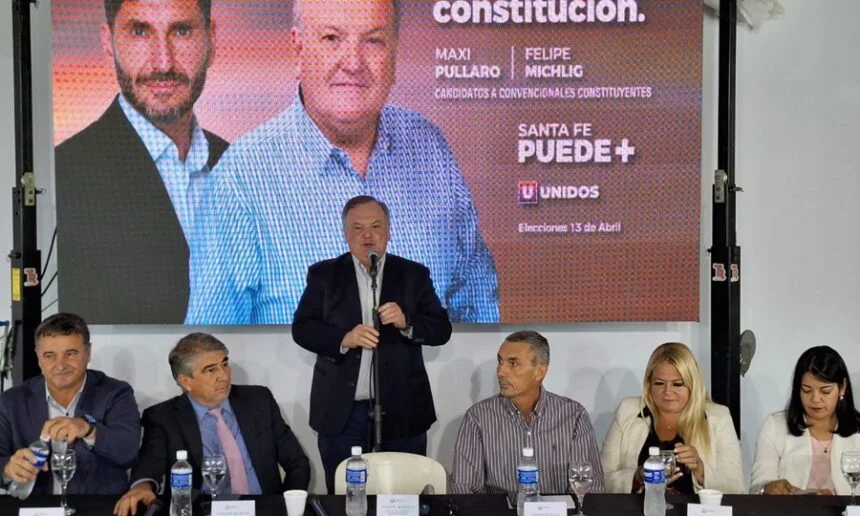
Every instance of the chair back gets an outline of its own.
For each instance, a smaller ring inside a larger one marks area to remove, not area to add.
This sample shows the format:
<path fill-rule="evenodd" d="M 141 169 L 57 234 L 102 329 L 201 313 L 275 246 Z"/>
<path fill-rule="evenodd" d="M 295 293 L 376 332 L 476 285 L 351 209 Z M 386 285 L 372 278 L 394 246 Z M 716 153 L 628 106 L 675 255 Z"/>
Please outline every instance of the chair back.
<path fill-rule="evenodd" d="M 382 494 L 420 494 L 428 484 L 432 486 L 436 494 L 447 494 L 447 473 L 443 466 L 434 459 L 419 455 L 397 452 L 379 452 L 375 453 L 366 453 L 361 456 L 368 462 L 367 489 L 367 494 L 371 495 Z M 347 459 L 339 464 L 335 473 L 335 494 L 342 495 L 346 493 L 345 471 Z"/>

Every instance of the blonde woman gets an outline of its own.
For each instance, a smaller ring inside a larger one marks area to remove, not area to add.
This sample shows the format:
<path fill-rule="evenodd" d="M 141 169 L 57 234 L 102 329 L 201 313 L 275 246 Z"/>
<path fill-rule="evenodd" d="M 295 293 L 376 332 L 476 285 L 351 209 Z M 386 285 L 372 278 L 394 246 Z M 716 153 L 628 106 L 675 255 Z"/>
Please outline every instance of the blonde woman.
<path fill-rule="evenodd" d="M 652 354 L 647 365 L 643 385 L 643 396 L 624 399 L 616 410 L 614 420 L 605 439 L 601 455 L 607 492 L 623 493 L 638 492 L 642 485 L 642 466 L 647 457 L 649 447 L 654 446 L 674 452 L 678 466 L 675 473 L 666 480 L 670 488 L 681 493 L 692 494 L 703 488 L 717 489 L 725 493 L 743 493 L 744 489 L 740 447 L 731 416 L 727 408 L 712 402 L 705 388 L 700 369 L 690 349 L 682 343 L 667 343 L 659 346 Z"/>

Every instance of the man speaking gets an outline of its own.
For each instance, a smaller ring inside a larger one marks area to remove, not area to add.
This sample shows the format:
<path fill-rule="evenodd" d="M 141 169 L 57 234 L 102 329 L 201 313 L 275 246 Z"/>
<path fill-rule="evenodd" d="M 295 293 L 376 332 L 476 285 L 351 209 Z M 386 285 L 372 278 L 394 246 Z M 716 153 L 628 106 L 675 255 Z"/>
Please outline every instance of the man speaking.
<path fill-rule="evenodd" d="M 382 451 L 398 451 L 425 455 L 427 442 L 426 431 L 436 419 L 429 381 L 424 365 L 421 345 L 436 346 L 445 344 L 452 333 L 450 321 L 435 292 L 428 269 L 420 264 L 386 252 L 389 239 L 389 211 L 387 205 L 367 195 L 349 199 L 342 211 L 343 231 L 350 253 L 314 264 L 308 270 L 306 287 L 295 312 L 292 330 L 293 339 L 302 347 L 317 354 L 310 399 L 310 426 L 318 432 L 318 443 L 328 491 L 333 492 L 335 470 L 340 462 L 350 456 L 351 446 L 361 446 L 366 452 L 372 445 L 371 400 L 378 396 L 384 412 L 382 430 Z M 380 393 L 373 393 L 371 365 L 374 351 L 377 355 Z M 374 297 L 372 272 L 375 272 L 377 289 Z M 378 325 L 374 324 L 374 308 L 378 307 Z"/>

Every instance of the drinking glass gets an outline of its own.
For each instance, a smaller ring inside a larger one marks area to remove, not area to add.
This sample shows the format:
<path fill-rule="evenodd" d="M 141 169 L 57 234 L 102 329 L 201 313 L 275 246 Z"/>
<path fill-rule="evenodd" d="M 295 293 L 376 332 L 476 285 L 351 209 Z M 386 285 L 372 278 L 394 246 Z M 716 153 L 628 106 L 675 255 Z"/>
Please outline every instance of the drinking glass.
<path fill-rule="evenodd" d="M 677 466 L 676 457 L 673 450 L 660 450 L 660 456 L 664 466 L 664 473 L 668 489 L 668 481 L 675 473 Z M 674 506 L 667 501 L 665 509 L 670 510 L 674 509 Z"/>
<path fill-rule="evenodd" d="M 51 468 L 61 486 L 61 505 L 64 510 L 64 515 L 69 516 L 75 514 L 76 510 L 68 506 L 67 499 L 67 489 L 69 481 L 72 479 L 76 470 L 76 455 L 74 450 L 67 450 L 63 453 L 53 452 L 50 459 L 51 463 Z"/>
<path fill-rule="evenodd" d="M 215 501 L 218 495 L 218 491 L 226 476 L 227 470 L 225 457 L 221 454 L 209 455 L 203 457 L 201 471 L 204 479 L 210 488 L 212 501 Z"/>
<path fill-rule="evenodd" d="M 574 462 L 570 465 L 568 477 L 571 489 L 576 496 L 577 506 L 577 516 L 585 516 L 583 509 L 583 503 L 585 495 L 593 484 L 594 478 L 591 464 L 587 462 Z"/>
<path fill-rule="evenodd" d="M 841 469 L 851 489 L 851 498 L 850 505 L 855 505 L 855 489 L 860 481 L 860 451 L 844 451 L 841 456 Z"/>

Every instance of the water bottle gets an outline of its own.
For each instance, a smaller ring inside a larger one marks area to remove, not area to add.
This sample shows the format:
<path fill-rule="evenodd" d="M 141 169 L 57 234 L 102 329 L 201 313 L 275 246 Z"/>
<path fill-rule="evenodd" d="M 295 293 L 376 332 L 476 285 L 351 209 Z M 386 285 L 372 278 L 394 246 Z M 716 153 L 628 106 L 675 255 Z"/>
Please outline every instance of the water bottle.
<path fill-rule="evenodd" d="M 36 458 L 34 465 L 37 468 L 42 468 L 45 464 L 50 454 L 49 443 L 51 437 L 43 435 L 37 440 L 30 444 L 29 448 Z M 31 480 L 22 484 L 12 482 L 8 489 L 8 494 L 21 500 L 27 499 L 33 490 L 38 475 Z"/>
<path fill-rule="evenodd" d="M 367 496 L 366 492 L 367 472 L 367 462 L 361 457 L 362 451 L 361 446 L 354 446 L 351 450 L 352 455 L 348 460 L 346 464 L 346 516 L 366 516 L 367 512 Z"/>
<path fill-rule="evenodd" d="M 176 461 L 171 469 L 170 475 L 171 493 L 172 491 L 170 516 L 192 516 L 191 492 L 192 488 L 192 469 L 187 460 L 188 455 L 186 450 L 178 450 L 176 453 Z"/>
<path fill-rule="evenodd" d="M 664 516 L 666 512 L 666 506 L 665 491 L 666 487 L 665 480 L 665 467 L 660 456 L 660 451 L 658 447 L 649 447 L 649 457 L 644 464 L 644 483 L 645 487 L 644 510 L 644 516 Z"/>
<path fill-rule="evenodd" d="M 534 448 L 527 446 L 522 449 L 522 456 L 517 467 L 517 512 L 518 516 L 522 516 L 525 502 L 537 501 L 538 496 L 539 469 L 534 456 Z"/>

